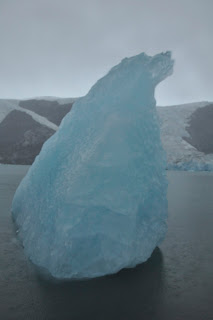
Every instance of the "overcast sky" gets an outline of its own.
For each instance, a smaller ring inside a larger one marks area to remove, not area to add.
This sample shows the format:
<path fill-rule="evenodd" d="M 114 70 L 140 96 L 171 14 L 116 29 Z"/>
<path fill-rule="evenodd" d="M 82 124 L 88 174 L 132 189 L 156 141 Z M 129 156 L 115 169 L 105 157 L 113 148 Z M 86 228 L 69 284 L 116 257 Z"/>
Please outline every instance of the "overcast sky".
<path fill-rule="evenodd" d="M 213 101 L 213 0 L 78 0 L 0 0 L 0 98 L 26 98 L 36 96 L 50 96 L 73 97 L 85 95 L 93 84 L 124 57 L 128 57 L 144 51 L 148 54 L 153 55 L 162 51 L 172 50 L 175 61 L 174 74 L 159 85 L 156 91 L 157 105 L 169 105 L 204 100 Z"/>

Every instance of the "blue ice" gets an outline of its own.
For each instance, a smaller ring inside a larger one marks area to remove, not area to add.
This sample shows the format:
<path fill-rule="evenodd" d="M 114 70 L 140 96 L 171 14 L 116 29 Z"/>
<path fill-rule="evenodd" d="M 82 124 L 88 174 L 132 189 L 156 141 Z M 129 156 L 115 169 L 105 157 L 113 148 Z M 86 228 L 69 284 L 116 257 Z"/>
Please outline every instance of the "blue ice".
<path fill-rule="evenodd" d="M 147 260 L 157 245 L 164 239 L 167 229 L 167 202 L 166 157 L 161 143 L 154 91 L 157 84 L 172 73 L 173 63 L 170 51 L 150 57 L 143 53 L 133 57 L 124 59 L 95 84 L 86 96 L 78 100 L 62 122 L 58 131 L 44 144 L 40 153 L 16 191 L 12 205 L 12 215 L 19 229 L 19 233 L 26 253 L 33 263 L 48 270 L 55 278 L 91 278 L 114 273 L 123 268 L 132 267 Z"/>

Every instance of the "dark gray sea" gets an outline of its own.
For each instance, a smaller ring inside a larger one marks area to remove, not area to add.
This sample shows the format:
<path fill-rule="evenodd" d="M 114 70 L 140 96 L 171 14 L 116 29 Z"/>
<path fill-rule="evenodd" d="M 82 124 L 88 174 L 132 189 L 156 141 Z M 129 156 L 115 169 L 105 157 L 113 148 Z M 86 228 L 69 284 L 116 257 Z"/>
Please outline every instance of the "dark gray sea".
<path fill-rule="evenodd" d="M 168 192 L 169 210 L 168 233 L 165 240 L 160 247 L 156 248 L 149 260 L 135 268 L 123 270 L 114 275 L 87 281 L 62 282 L 50 280 L 40 275 L 36 269 L 25 256 L 23 249 L 16 237 L 15 229 L 11 217 L 10 208 L 14 193 L 19 183 L 27 171 L 28 166 L 16 166 L 0 165 L 0 320 L 24 319 L 35 320 L 51 319 L 84 320 L 90 319 L 95 320 L 150 320 L 213 320 L 213 177 L 213 173 L 173 172 L 168 172 L 169 186 Z"/>

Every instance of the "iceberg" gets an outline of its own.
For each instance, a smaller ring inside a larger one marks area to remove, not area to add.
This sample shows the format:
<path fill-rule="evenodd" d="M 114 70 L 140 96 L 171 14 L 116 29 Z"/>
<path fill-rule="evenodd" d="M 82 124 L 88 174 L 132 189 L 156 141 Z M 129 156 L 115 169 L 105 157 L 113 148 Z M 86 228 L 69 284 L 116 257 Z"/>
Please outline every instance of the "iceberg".
<path fill-rule="evenodd" d="M 164 239 L 167 229 L 167 199 L 166 156 L 161 144 L 159 124 L 154 95 L 155 86 L 172 73 L 173 63 L 170 51 L 152 57 L 143 53 L 133 57 L 124 59 L 114 67 L 90 89 L 87 95 L 74 103 L 72 110 L 63 120 L 57 132 L 44 144 L 40 153 L 17 189 L 12 204 L 12 216 L 19 229 L 19 235 L 27 255 L 35 265 L 47 270 L 54 277 L 64 279 L 78 279 L 91 278 L 115 273 L 123 268 L 133 267 L 147 260 L 157 245 Z"/>

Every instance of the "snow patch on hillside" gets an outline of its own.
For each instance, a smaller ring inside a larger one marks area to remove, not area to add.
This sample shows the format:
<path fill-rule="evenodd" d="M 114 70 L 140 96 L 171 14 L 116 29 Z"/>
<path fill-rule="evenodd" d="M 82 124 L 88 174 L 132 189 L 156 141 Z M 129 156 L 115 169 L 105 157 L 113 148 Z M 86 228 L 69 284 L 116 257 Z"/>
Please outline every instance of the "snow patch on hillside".
<path fill-rule="evenodd" d="M 0 124 L 8 114 L 18 106 L 19 100 L 10 100 L 0 99 Z"/>
<path fill-rule="evenodd" d="M 29 115 L 36 121 L 40 124 L 45 126 L 56 131 L 58 128 L 58 126 L 53 123 L 44 117 L 43 117 L 32 111 L 27 109 L 21 108 L 19 105 L 20 100 L 6 100 L 0 99 L 0 124 L 4 119 L 11 111 L 16 110 L 23 112 Z"/>
<path fill-rule="evenodd" d="M 19 107 L 15 107 L 14 109 L 19 111 L 24 112 L 32 117 L 34 120 L 47 127 L 54 130 L 55 132 L 56 130 L 57 132 L 58 126 L 46 119 L 45 117 L 41 116 L 30 110 L 22 108 L 18 106 Z"/>
<path fill-rule="evenodd" d="M 50 96 L 42 96 L 38 97 L 34 97 L 25 99 L 23 99 L 23 101 L 28 100 L 40 100 L 51 101 L 55 101 L 59 103 L 59 105 L 68 104 L 66 103 L 71 103 L 75 102 L 75 101 L 80 98 L 62 98 Z"/>

